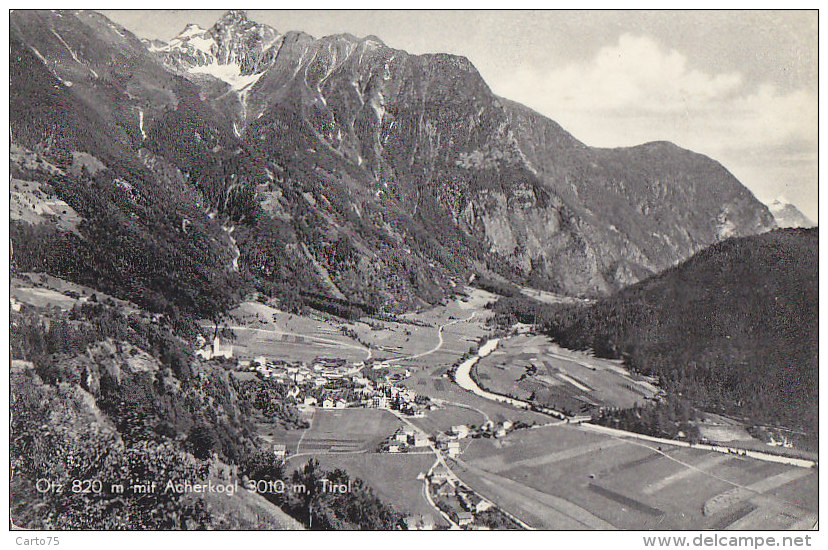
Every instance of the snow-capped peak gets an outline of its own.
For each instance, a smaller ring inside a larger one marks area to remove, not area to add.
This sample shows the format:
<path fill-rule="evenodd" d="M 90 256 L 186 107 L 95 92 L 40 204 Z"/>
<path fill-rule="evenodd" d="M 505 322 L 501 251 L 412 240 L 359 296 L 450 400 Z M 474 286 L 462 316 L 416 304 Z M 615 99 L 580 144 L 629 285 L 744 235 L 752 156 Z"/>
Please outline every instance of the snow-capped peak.
<path fill-rule="evenodd" d="M 182 39 L 197 35 L 203 34 L 208 30 L 203 28 L 196 24 L 188 24 L 181 33 L 179 33 L 176 37 Z"/>
<path fill-rule="evenodd" d="M 780 196 L 767 205 L 776 222 L 778 227 L 788 228 L 809 227 L 814 227 L 816 224 L 801 212 L 797 207 L 792 204 L 784 197 Z"/>
<path fill-rule="evenodd" d="M 227 12 L 209 29 L 205 29 L 196 24 L 189 24 L 164 47 L 152 47 L 151 50 L 161 56 L 166 64 L 178 72 L 184 74 L 210 75 L 227 83 L 235 90 L 240 92 L 250 88 L 270 65 L 275 57 L 270 50 L 280 48 L 283 38 L 275 29 L 249 20 L 244 10 L 232 10 Z"/>

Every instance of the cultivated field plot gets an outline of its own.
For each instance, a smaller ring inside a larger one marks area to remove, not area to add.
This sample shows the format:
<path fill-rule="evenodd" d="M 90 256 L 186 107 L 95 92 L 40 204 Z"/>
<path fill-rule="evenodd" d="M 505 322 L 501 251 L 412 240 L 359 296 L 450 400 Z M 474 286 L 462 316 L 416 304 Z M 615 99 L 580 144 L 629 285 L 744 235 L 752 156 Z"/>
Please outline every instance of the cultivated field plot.
<path fill-rule="evenodd" d="M 424 481 L 417 478 L 419 474 L 427 472 L 436 459 L 432 453 L 416 454 L 406 454 L 370 454 L 348 455 L 322 454 L 315 457 L 326 470 L 341 468 L 347 471 L 351 477 L 358 477 L 373 489 L 380 499 L 394 507 L 398 511 L 408 515 L 431 515 L 436 525 L 447 525 L 437 511 L 429 505 L 424 495 Z M 290 464 L 293 468 L 302 463 L 298 459 Z"/>
<path fill-rule="evenodd" d="M 242 359 L 252 359 L 259 356 L 263 356 L 269 359 L 308 363 L 317 358 L 332 359 L 344 359 L 351 362 L 366 360 L 367 352 L 353 345 L 340 344 L 318 341 L 311 338 L 301 336 L 282 334 L 261 329 L 257 330 L 242 328 L 237 328 L 233 330 L 237 338 L 232 343 L 234 347 L 234 355 Z"/>
<path fill-rule="evenodd" d="M 369 357 L 369 351 L 358 342 L 344 335 L 341 329 L 348 326 L 319 318 L 294 315 L 260 303 L 246 302 L 231 311 L 229 326 L 237 337 L 234 342 L 234 354 L 243 359 L 251 359 L 261 356 L 271 359 L 310 362 L 316 358 L 343 359 L 353 362 L 362 361 Z"/>
<path fill-rule="evenodd" d="M 38 307 L 57 307 L 61 309 L 71 309 L 78 301 L 78 300 L 51 289 L 41 287 L 15 286 L 13 282 L 10 292 L 12 297 L 21 302 Z"/>
<path fill-rule="evenodd" d="M 64 201 L 51 194 L 47 185 L 34 181 L 17 180 L 13 178 L 10 182 L 10 219 L 23 221 L 34 225 L 53 220 L 60 230 L 77 232 L 77 225 L 82 220 L 81 216 Z"/>
<path fill-rule="evenodd" d="M 710 528 L 767 529 L 802 528 L 816 521 L 817 502 L 816 495 L 817 473 L 811 470 L 709 451 L 658 444 L 627 438 L 616 438 L 586 431 L 570 424 L 516 431 L 502 440 L 476 439 L 460 457 L 461 477 L 474 488 L 496 500 L 517 516 L 537 527 L 554 528 L 687 529 Z"/>
<path fill-rule="evenodd" d="M 136 312 L 140 311 L 138 307 L 130 302 L 116 298 L 104 293 L 82 285 L 76 284 L 54 276 L 43 273 L 27 272 L 10 279 L 10 296 L 21 302 L 37 307 L 58 307 L 62 309 L 70 309 L 79 302 L 91 300 L 99 302 L 110 301 L 117 304 L 127 312 Z"/>
<path fill-rule="evenodd" d="M 520 290 L 523 295 L 544 303 L 553 305 L 562 304 L 589 303 L 589 300 L 582 299 L 565 296 L 542 290 L 526 287 L 520 287 Z"/>
<path fill-rule="evenodd" d="M 395 432 L 401 423 L 395 416 L 387 411 L 372 409 L 347 409 L 337 410 L 317 409 L 313 416 L 310 428 L 296 440 L 294 432 L 287 432 L 291 436 L 286 438 L 285 443 L 291 451 L 299 454 L 319 452 L 350 452 L 373 451 L 381 441 Z M 294 439 L 296 444 L 292 445 Z"/>
<path fill-rule="evenodd" d="M 446 432 L 450 430 L 452 426 L 463 424 L 479 426 L 489 419 L 489 415 L 482 411 L 471 407 L 446 404 L 435 410 L 427 411 L 425 418 L 412 418 L 411 421 L 425 432 L 431 435 L 435 435 L 439 432 Z"/>
<path fill-rule="evenodd" d="M 480 361 L 476 368 L 478 380 L 484 388 L 497 393 L 510 394 L 520 399 L 528 399 L 532 394 L 540 404 L 574 412 L 585 412 L 599 406 L 630 407 L 656 395 L 657 389 L 640 377 L 630 374 L 618 363 L 562 348 L 554 344 L 546 336 L 520 335 L 502 341 L 498 349 Z"/>
<path fill-rule="evenodd" d="M 413 419 L 418 421 L 434 419 L 430 427 L 445 426 L 447 422 L 480 425 L 481 419 L 502 422 L 503 420 L 522 421 L 528 424 L 545 424 L 557 420 L 540 413 L 519 409 L 483 398 L 461 388 L 450 379 L 442 376 L 446 368 L 437 366 L 430 369 L 421 369 L 413 373 L 411 377 L 405 380 L 404 385 L 419 394 L 427 396 L 441 405 L 454 405 L 447 412 L 442 409 L 435 411 L 427 411 L 425 419 Z M 424 428 L 430 424 L 423 424 Z"/>
<path fill-rule="evenodd" d="M 488 331 L 484 325 L 491 313 L 480 308 L 491 299 L 491 294 L 469 288 L 470 297 L 462 297 L 424 311 L 402 315 L 399 319 L 412 321 L 411 323 L 368 320 L 355 324 L 353 328 L 363 342 L 370 342 L 375 360 L 388 360 L 393 365 L 410 368 L 450 365 L 476 344 Z"/>
<path fill-rule="evenodd" d="M 370 343 L 374 360 L 380 360 L 397 359 L 401 357 L 422 353 L 434 347 L 437 342 L 436 327 L 428 326 L 420 326 L 407 323 L 401 323 L 371 319 L 367 319 L 349 325 L 363 342 Z"/>

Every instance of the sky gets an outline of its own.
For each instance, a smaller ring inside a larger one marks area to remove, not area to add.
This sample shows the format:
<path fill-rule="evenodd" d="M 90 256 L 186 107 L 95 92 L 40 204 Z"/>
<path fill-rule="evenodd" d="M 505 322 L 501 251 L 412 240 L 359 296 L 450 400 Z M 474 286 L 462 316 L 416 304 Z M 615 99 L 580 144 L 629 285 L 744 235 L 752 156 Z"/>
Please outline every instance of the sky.
<path fill-rule="evenodd" d="M 248 10 L 248 17 L 282 31 L 301 30 L 318 37 L 346 32 L 359 36 L 376 35 L 388 45 L 415 54 L 445 52 L 469 57 L 495 94 L 523 103 L 554 120 L 587 145 L 602 147 L 627 146 L 664 139 L 717 159 L 764 203 L 780 198 L 795 205 L 812 220 L 817 221 L 818 50 L 817 11 L 488 11 Z M 176 10 L 132 11 L 102 10 L 104 14 L 141 37 L 169 40 L 191 22 L 208 28 L 224 13 L 220 10 Z"/>

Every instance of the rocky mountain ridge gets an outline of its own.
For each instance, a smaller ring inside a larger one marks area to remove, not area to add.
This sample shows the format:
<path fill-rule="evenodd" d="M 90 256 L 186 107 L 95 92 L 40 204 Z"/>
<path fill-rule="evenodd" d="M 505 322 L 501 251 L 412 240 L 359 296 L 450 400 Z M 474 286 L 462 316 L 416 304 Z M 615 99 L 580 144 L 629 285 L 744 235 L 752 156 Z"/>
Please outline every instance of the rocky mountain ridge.
<path fill-rule="evenodd" d="M 775 225 L 769 211 L 724 168 L 709 158 L 660 142 L 622 149 L 595 149 L 583 144 L 551 120 L 523 106 L 494 95 L 468 59 L 447 54 L 412 55 L 389 47 L 373 36 L 360 39 L 346 34 L 318 38 L 299 32 L 281 32 L 250 20 L 243 12 L 230 11 L 208 30 L 190 25 L 168 43 L 142 40 L 95 12 L 13 12 L 12 37 L 38 61 L 24 62 L 26 71 L 48 71 L 59 81 L 57 95 L 72 96 L 104 123 L 105 133 L 119 148 L 78 138 L 71 148 L 100 158 L 108 155 L 162 178 L 177 173 L 174 185 L 196 190 L 208 224 L 236 225 L 240 271 L 266 287 L 289 285 L 381 308 L 404 308 L 436 299 L 474 271 L 573 295 L 600 295 L 672 265 L 721 238 L 767 231 Z M 56 135 L 57 123 L 36 132 L 16 132 L 31 150 Z"/>

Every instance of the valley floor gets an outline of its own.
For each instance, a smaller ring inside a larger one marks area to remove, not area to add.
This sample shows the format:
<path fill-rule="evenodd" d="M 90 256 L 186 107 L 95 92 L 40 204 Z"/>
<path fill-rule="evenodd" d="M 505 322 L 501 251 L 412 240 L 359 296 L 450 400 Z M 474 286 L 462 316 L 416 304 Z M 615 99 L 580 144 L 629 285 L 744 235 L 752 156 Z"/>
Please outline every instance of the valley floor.
<path fill-rule="evenodd" d="M 658 391 L 650 382 L 627 372 L 621 364 L 560 348 L 544 338 L 521 331 L 506 338 L 494 338 L 488 323 L 492 312 L 484 307 L 496 297 L 478 289 L 468 289 L 468 294 L 423 311 L 403 315 L 393 321 L 367 318 L 352 322 L 318 316 L 294 316 L 260 303 L 243 303 L 222 326 L 236 335 L 219 343 L 218 350 L 233 357 L 225 365 L 240 379 L 262 376 L 307 376 L 317 395 L 359 379 L 365 391 L 368 375 L 377 386 L 417 404 L 415 413 L 393 410 L 389 403 L 371 405 L 311 399 L 298 407 L 310 424 L 304 430 L 285 430 L 265 422 L 259 424 L 259 436 L 273 445 L 284 445 L 289 468 L 297 467 L 314 457 L 326 469 L 341 468 L 367 482 L 381 499 L 412 518 L 421 527 L 453 528 L 472 527 L 560 529 L 803 529 L 816 524 L 818 507 L 818 471 L 810 460 L 745 450 L 745 433 L 732 425 L 719 431 L 738 440 L 730 446 L 692 445 L 581 423 L 589 417 L 577 410 L 564 415 L 553 407 L 571 402 L 622 407 Z M 12 280 L 12 307 L 22 303 L 66 309 L 81 301 L 112 299 L 90 289 L 36 273 Z M 533 410 L 527 401 L 529 392 L 549 388 L 548 410 Z M 282 371 L 301 363 L 315 365 L 288 373 Z"/>
<path fill-rule="evenodd" d="M 495 297 L 483 291 L 470 289 L 468 296 L 425 311 L 405 315 L 398 323 L 368 319 L 353 323 L 288 318 L 272 327 L 273 334 L 304 322 L 306 356 L 366 359 L 355 352 L 360 345 L 369 350 L 374 363 L 399 376 L 398 386 L 429 398 L 433 407 L 417 417 L 405 417 L 397 412 L 349 408 L 332 411 L 319 407 L 306 409 L 313 426 L 304 433 L 269 434 L 274 442 L 282 441 L 296 454 L 288 460 L 299 462 L 313 456 L 325 465 L 353 470 L 394 506 L 412 516 L 433 519 L 435 525 L 457 527 L 453 519 L 435 506 L 434 468 L 445 468 L 457 489 L 494 504 L 501 512 L 530 529 L 799 529 L 814 526 L 817 518 L 817 471 L 808 460 L 786 459 L 759 453 L 747 457 L 742 450 L 673 442 L 577 423 L 578 414 L 564 421 L 530 409 L 517 399 L 492 398 L 491 392 L 469 392 L 453 380 L 454 369 L 491 334 L 486 324 L 490 314 L 483 306 Z M 650 382 L 630 374 L 620 364 L 559 348 L 544 337 L 522 334 L 489 347 L 475 366 L 477 375 L 486 374 L 487 383 L 499 383 L 517 398 L 525 398 L 516 379 L 531 365 L 544 369 L 532 383 L 569 391 L 560 394 L 585 404 L 625 406 L 658 392 Z M 428 446 L 408 448 L 408 452 L 380 452 L 379 444 L 393 437 L 408 424 L 429 438 Z M 300 358 L 293 341 L 287 348 L 246 344 L 248 355 L 289 352 Z M 467 437 L 452 435 L 453 426 L 466 425 L 473 434 Z M 323 336 L 337 340 L 337 349 L 313 342 Z M 459 454 L 445 449 L 445 438 L 459 441 Z M 496 435 L 485 426 L 505 426 L 513 426 Z M 355 339 L 339 338 L 345 328 Z"/>

